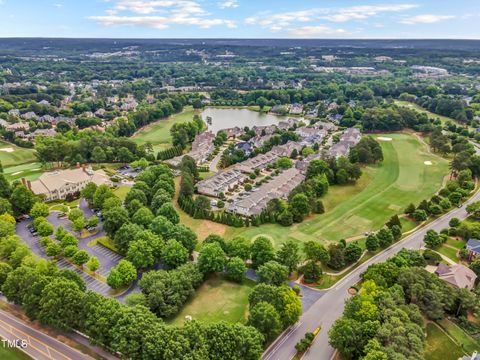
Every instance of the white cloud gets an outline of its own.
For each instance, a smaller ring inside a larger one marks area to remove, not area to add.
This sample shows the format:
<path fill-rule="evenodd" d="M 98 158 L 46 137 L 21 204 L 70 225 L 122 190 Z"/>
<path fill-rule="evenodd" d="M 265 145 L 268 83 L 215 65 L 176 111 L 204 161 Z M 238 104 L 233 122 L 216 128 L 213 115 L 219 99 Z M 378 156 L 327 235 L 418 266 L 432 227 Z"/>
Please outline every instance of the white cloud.
<path fill-rule="evenodd" d="M 419 6 L 415 4 L 393 4 L 391 5 L 372 5 L 356 6 L 345 8 L 340 9 L 334 13 L 322 18 L 333 22 L 346 22 L 352 20 L 361 20 L 376 16 L 382 13 L 399 12 L 409 10 Z"/>
<path fill-rule="evenodd" d="M 304 10 L 280 13 L 266 13 L 256 16 L 249 17 L 244 20 L 247 25 L 259 25 L 272 31 L 278 31 L 279 28 L 287 28 L 296 23 L 305 23 L 318 21 L 341 22 L 364 20 L 382 14 L 396 12 L 400 12 L 416 8 L 418 4 L 391 4 L 387 5 L 365 5 L 340 8 L 313 8 Z M 317 25 L 312 25 L 308 28 L 313 28 Z"/>
<path fill-rule="evenodd" d="M 335 35 L 343 35 L 347 32 L 343 29 L 337 29 L 322 25 L 318 25 L 316 26 L 305 26 L 297 28 L 293 28 L 288 31 L 289 35 L 296 37 L 302 37 L 308 38 L 313 37 Z"/>
<path fill-rule="evenodd" d="M 188 25 L 197 26 L 201 28 L 208 28 L 214 26 L 226 26 L 230 28 L 236 27 L 236 21 L 225 19 L 210 18 L 209 13 L 204 10 L 198 2 L 187 0 L 153 0 L 149 1 L 141 0 L 118 0 L 111 8 L 107 9 L 105 15 L 95 16 L 90 16 L 89 19 L 96 21 L 101 24 L 107 26 L 121 25 L 142 26 L 150 27 L 158 29 L 165 29 L 172 25 Z"/>
<path fill-rule="evenodd" d="M 127 25 L 144 26 L 159 29 L 167 29 L 171 24 L 186 25 L 195 25 L 201 28 L 208 28 L 215 26 L 223 25 L 231 28 L 235 28 L 236 24 L 234 21 L 221 19 L 215 19 L 191 17 L 180 15 L 175 15 L 167 17 L 157 16 L 127 16 L 108 15 L 104 16 L 93 16 L 89 18 L 106 26 L 123 25 Z"/>
<path fill-rule="evenodd" d="M 228 0 L 218 3 L 218 5 L 221 9 L 230 8 L 237 8 L 239 5 L 237 0 Z"/>
<path fill-rule="evenodd" d="M 57 3 L 53 5 L 58 8 L 62 8 L 64 5 L 60 3 Z"/>
<path fill-rule="evenodd" d="M 411 25 L 416 24 L 430 24 L 455 18 L 455 16 L 449 15 L 441 15 L 426 14 L 422 15 L 418 15 L 407 18 L 402 19 L 399 23 Z"/>

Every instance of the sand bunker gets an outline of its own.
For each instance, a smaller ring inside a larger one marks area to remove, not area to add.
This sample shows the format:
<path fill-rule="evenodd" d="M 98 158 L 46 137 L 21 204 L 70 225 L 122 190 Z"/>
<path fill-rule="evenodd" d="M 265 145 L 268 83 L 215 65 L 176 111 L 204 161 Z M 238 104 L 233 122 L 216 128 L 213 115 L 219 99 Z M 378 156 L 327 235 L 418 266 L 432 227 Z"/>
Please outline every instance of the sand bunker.
<path fill-rule="evenodd" d="M 382 141 L 392 141 L 392 138 L 388 137 L 377 137 L 377 140 Z"/>
<path fill-rule="evenodd" d="M 6 148 L 1 148 L 0 151 L 1 151 L 9 153 L 14 152 L 14 149 L 10 147 Z"/>
<path fill-rule="evenodd" d="M 432 162 L 430 161 L 424 161 L 424 165 L 431 166 L 432 164 Z"/>

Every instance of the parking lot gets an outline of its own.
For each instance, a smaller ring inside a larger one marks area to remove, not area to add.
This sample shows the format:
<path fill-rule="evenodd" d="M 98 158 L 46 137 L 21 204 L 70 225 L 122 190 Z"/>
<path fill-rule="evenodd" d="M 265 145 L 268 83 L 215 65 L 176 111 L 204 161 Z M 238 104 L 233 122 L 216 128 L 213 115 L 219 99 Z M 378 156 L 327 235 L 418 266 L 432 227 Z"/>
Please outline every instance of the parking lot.
<path fill-rule="evenodd" d="M 74 271 L 81 276 L 84 280 L 88 289 L 96 292 L 107 297 L 109 294 L 110 287 L 105 283 L 92 277 L 75 266 L 63 259 L 59 259 L 57 264 L 60 268 L 64 268 L 69 269 Z M 29 246 L 36 255 L 47 260 L 52 260 L 45 253 L 39 242 L 40 238 L 31 234 L 27 227 L 31 224 L 32 220 L 28 219 L 17 223 L 16 229 L 18 234 Z"/>

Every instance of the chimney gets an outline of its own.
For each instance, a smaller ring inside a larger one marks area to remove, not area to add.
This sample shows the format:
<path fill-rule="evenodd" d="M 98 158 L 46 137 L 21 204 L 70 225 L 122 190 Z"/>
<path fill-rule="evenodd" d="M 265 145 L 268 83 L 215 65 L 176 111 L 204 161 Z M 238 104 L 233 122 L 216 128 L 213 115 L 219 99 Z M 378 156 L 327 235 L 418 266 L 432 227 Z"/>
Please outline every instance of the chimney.
<path fill-rule="evenodd" d="M 29 180 L 27 180 L 28 189 L 31 190 L 31 181 Z"/>
<path fill-rule="evenodd" d="M 26 186 L 27 184 L 26 185 L 26 180 L 23 176 L 21 180 L 23 185 Z"/>
<path fill-rule="evenodd" d="M 77 169 L 78 168 L 80 168 L 80 164 L 78 161 L 76 164 Z"/>

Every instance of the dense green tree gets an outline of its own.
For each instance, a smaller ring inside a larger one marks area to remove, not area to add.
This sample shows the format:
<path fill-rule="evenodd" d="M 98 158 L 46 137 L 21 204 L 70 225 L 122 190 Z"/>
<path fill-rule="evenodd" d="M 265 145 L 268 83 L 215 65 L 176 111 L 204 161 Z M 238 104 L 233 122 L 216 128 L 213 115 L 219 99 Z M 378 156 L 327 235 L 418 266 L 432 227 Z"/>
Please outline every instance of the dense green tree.
<path fill-rule="evenodd" d="M 32 208 L 36 200 L 36 198 L 32 192 L 23 185 L 17 185 L 13 190 L 10 197 L 10 201 L 13 208 L 14 214 L 19 215 L 24 214 L 28 214 Z"/>
<path fill-rule="evenodd" d="M 155 262 L 155 257 L 153 253 L 153 250 L 150 244 L 144 240 L 134 240 L 129 243 L 129 245 L 126 258 L 138 269 L 151 267 Z"/>
<path fill-rule="evenodd" d="M 393 240 L 393 237 L 392 232 L 390 229 L 386 228 L 382 228 L 377 232 L 376 236 L 379 242 L 380 247 L 387 247 L 392 244 Z"/>
<path fill-rule="evenodd" d="M 128 212 L 123 208 L 117 207 L 109 210 L 104 213 L 104 228 L 107 234 L 113 239 L 116 233 L 123 225 L 128 223 L 129 219 Z"/>
<path fill-rule="evenodd" d="M 296 270 L 299 262 L 300 262 L 300 251 L 299 244 L 293 240 L 287 240 L 281 247 L 277 254 L 277 259 L 279 263 L 287 267 L 290 273 Z"/>
<path fill-rule="evenodd" d="M 349 242 L 345 248 L 345 261 L 348 263 L 354 263 L 358 261 L 362 255 L 362 249 L 358 244 L 357 242 Z"/>
<path fill-rule="evenodd" d="M 146 207 L 142 207 L 136 211 L 132 217 L 132 222 L 146 228 L 148 227 L 154 218 L 154 216 L 150 210 Z"/>
<path fill-rule="evenodd" d="M 320 262 L 324 264 L 327 264 L 329 260 L 329 255 L 327 249 L 321 244 L 315 241 L 311 240 L 310 240 L 304 243 L 304 252 L 306 256 L 307 260 L 311 260 L 316 262 Z"/>
<path fill-rule="evenodd" d="M 314 261 L 310 260 L 304 264 L 300 269 L 300 272 L 304 275 L 303 278 L 306 283 L 313 283 L 317 282 L 320 278 L 322 274 L 322 269 L 320 265 Z"/>
<path fill-rule="evenodd" d="M 264 338 L 255 328 L 237 323 L 232 325 L 225 322 L 220 322 L 209 325 L 205 327 L 205 339 L 208 339 L 206 346 L 209 360 L 221 360 L 225 359 L 238 360 L 255 360 L 260 358 L 263 352 L 262 346 Z"/>
<path fill-rule="evenodd" d="M 79 321 L 78 314 L 81 312 L 82 300 L 84 293 L 79 289 L 77 284 L 67 279 L 56 279 L 46 285 L 42 292 L 42 296 L 40 302 L 40 311 L 38 315 L 39 318 L 42 323 L 62 329 L 70 329 L 75 327 Z"/>
<path fill-rule="evenodd" d="M 244 260 L 238 257 L 233 257 L 228 260 L 228 261 L 226 265 L 226 277 L 230 280 L 237 282 L 242 282 L 242 281 L 245 277 L 245 273 L 247 269 Z"/>
<path fill-rule="evenodd" d="M 230 255 L 227 250 L 227 244 L 223 238 L 219 235 L 215 234 L 210 234 L 204 239 L 203 244 L 216 243 L 218 243 L 222 249 L 223 250 L 230 256 L 233 256 L 231 255 Z"/>
<path fill-rule="evenodd" d="M 281 323 L 279 315 L 275 307 L 268 303 L 264 302 L 260 302 L 251 308 L 247 324 L 254 327 L 264 335 L 266 341 L 273 339 L 280 333 L 281 329 Z"/>
<path fill-rule="evenodd" d="M 30 215 L 35 218 L 38 217 L 47 217 L 49 214 L 49 209 L 48 205 L 42 202 L 38 202 L 33 205 L 31 210 L 30 211 Z"/>
<path fill-rule="evenodd" d="M 170 237 L 180 242 L 188 251 L 191 254 L 195 248 L 198 242 L 197 240 L 197 236 L 194 231 L 182 224 L 178 224 L 173 227 L 173 231 Z"/>
<path fill-rule="evenodd" d="M 73 261 L 76 265 L 84 267 L 82 266 L 86 263 L 87 263 L 90 257 L 87 251 L 83 250 L 78 250 L 73 257 Z"/>
<path fill-rule="evenodd" d="M 371 234 L 367 236 L 366 243 L 366 249 L 371 252 L 375 252 L 379 247 L 379 241 L 376 235 L 375 234 Z"/>
<path fill-rule="evenodd" d="M 219 244 L 215 243 L 209 244 L 204 244 L 201 249 L 199 253 L 198 262 L 198 266 L 200 271 L 205 274 L 219 272 L 223 271 L 226 263 L 226 256 Z"/>
<path fill-rule="evenodd" d="M 260 282 L 269 284 L 279 286 L 285 283 L 288 279 L 288 268 L 285 266 L 275 261 L 269 261 L 258 267 L 257 274 Z"/>
<path fill-rule="evenodd" d="M 107 278 L 107 284 L 114 289 L 117 289 L 124 286 L 128 286 L 136 279 L 137 273 L 135 268 L 132 263 L 127 260 L 122 260 L 113 268 L 112 268 Z"/>
<path fill-rule="evenodd" d="M 163 216 L 169 220 L 172 224 L 178 224 L 179 222 L 179 216 L 174 207 L 171 203 L 166 203 L 161 206 L 158 210 L 156 214 L 158 216 Z"/>
<path fill-rule="evenodd" d="M 254 268 L 257 268 L 265 263 L 269 261 L 274 260 L 275 256 L 274 250 L 270 240 L 263 236 L 258 236 L 253 242 L 251 248 L 251 252 L 252 264 Z"/>
<path fill-rule="evenodd" d="M 171 240 L 168 240 L 162 252 L 161 261 L 166 265 L 172 268 L 175 268 L 181 265 L 187 263 L 189 255 L 188 251 L 182 244 L 172 238 Z"/>

